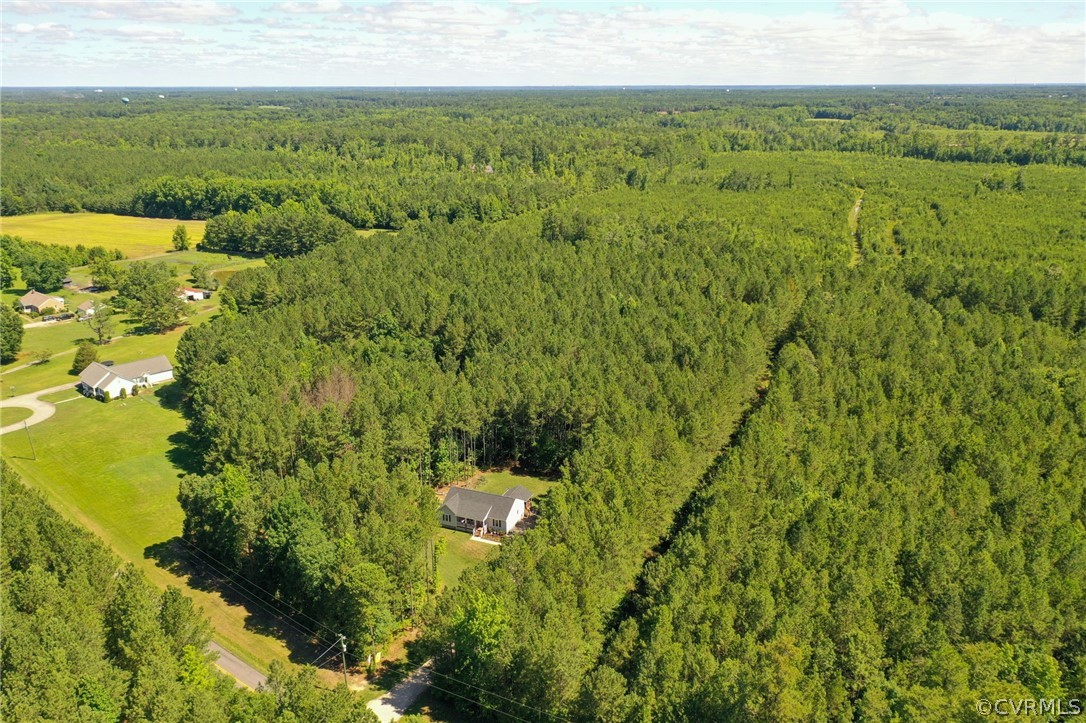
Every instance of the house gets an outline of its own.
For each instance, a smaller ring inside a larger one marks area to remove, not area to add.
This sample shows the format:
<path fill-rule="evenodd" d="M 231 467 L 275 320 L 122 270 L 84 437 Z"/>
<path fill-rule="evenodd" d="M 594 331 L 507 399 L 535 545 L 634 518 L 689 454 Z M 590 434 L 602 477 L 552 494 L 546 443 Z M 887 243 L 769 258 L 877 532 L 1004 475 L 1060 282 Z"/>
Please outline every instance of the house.
<path fill-rule="evenodd" d="M 41 313 L 46 310 L 62 310 L 65 305 L 65 300 L 60 297 L 50 296 L 34 290 L 31 290 L 19 299 L 18 302 L 23 312 Z"/>
<path fill-rule="evenodd" d="M 525 512 L 525 501 L 509 496 L 497 495 L 459 487 L 451 487 L 439 512 L 440 524 L 444 527 L 466 531 L 499 534 L 509 534 L 523 517 Z"/>
<path fill-rule="evenodd" d="M 528 489 L 521 485 L 518 485 L 507 490 L 502 496 L 514 498 L 521 501 L 524 504 L 526 512 L 531 509 L 529 502 L 533 495 Z"/>
<path fill-rule="evenodd" d="M 178 291 L 178 297 L 186 301 L 198 301 L 208 299 L 211 297 L 212 292 L 208 290 L 188 287 L 184 287 Z"/>
<path fill-rule="evenodd" d="M 80 320 L 86 319 L 95 314 L 95 302 L 91 301 L 85 301 L 77 307 L 77 310 Z"/>
<path fill-rule="evenodd" d="M 173 379 L 173 367 L 164 355 L 117 365 L 95 362 L 86 367 L 79 375 L 79 389 L 88 396 L 103 397 L 108 393 L 112 399 L 118 397 L 122 390 L 129 395 L 137 388 L 148 386 Z"/>

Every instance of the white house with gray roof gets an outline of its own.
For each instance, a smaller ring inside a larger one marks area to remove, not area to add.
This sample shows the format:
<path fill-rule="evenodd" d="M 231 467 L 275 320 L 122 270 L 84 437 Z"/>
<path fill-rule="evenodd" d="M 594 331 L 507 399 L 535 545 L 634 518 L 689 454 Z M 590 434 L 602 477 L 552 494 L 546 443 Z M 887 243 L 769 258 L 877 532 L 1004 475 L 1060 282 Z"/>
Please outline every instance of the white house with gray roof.
<path fill-rule="evenodd" d="M 160 355 L 155 357 L 122 364 L 110 365 L 97 362 L 92 363 L 81 372 L 79 387 L 87 396 L 103 397 L 108 393 L 112 399 L 118 397 L 123 389 L 129 395 L 138 387 L 150 386 L 173 379 L 173 368 L 166 356 Z"/>
<path fill-rule="evenodd" d="M 472 532 L 480 531 L 484 533 L 501 534 L 510 534 L 525 514 L 525 500 L 512 496 L 499 495 L 458 487 L 451 487 L 439 512 L 440 524 L 444 527 Z"/>

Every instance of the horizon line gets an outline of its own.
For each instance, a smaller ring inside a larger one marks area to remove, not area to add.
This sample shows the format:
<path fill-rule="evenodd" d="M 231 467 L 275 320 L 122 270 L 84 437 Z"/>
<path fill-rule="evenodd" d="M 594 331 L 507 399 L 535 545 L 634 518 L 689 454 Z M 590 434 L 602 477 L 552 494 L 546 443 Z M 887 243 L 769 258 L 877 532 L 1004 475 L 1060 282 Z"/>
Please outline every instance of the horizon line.
<path fill-rule="evenodd" d="M 643 83 L 567 85 L 533 84 L 450 85 L 440 84 L 398 85 L 238 85 L 233 84 L 217 85 L 35 85 L 7 86 L 0 83 L 0 92 L 7 90 L 88 90 L 106 89 L 159 90 L 163 89 L 184 90 L 365 90 L 417 90 L 546 89 L 715 89 L 776 89 L 799 88 L 908 88 L 931 87 L 1023 87 L 1056 86 L 1086 88 L 1086 81 L 1047 81 L 1025 82 L 1003 82 L 950 83 L 946 82 L 892 83 L 865 82 L 833 84 L 779 83 L 743 84 L 648 84 Z"/>

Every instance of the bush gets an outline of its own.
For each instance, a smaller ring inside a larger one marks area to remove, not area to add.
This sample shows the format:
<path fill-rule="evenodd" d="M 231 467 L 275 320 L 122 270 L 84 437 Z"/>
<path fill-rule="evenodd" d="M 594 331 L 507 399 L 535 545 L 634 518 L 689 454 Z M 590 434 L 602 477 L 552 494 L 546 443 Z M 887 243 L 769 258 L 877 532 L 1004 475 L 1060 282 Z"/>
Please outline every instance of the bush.
<path fill-rule="evenodd" d="M 102 401 L 107 403 L 111 401 L 112 397 L 111 398 L 111 394 L 109 391 L 105 391 L 101 397 Z"/>
<path fill-rule="evenodd" d="M 126 389 L 122 388 L 119 393 L 119 399 L 123 399 L 127 398 L 128 395 Z"/>
<path fill-rule="evenodd" d="M 138 396 L 139 392 L 139 386 L 134 386 L 132 392 L 132 396 Z"/>

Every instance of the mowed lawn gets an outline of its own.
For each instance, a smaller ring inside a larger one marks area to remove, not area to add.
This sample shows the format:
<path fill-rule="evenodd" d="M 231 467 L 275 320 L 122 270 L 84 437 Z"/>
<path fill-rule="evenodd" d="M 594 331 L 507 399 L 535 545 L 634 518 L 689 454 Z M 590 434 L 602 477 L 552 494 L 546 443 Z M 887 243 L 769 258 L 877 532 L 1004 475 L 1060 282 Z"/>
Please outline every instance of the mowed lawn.
<path fill-rule="evenodd" d="M 17 407 L 9 407 L 5 408 L 0 408 L 0 427 L 19 422 L 30 417 L 32 413 L 31 410 Z"/>
<path fill-rule="evenodd" d="M 506 470 L 486 471 L 478 481 L 476 489 L 485 492 L 502 495 L 508 490 L 519 485 L 529 490 L 533 496 L 537 497 L 547 492 L 556 482 L 539 477 L 516 473 Z"/>
<path fill-rule="evenodd" d="M 254 623 L 247 608 L 229 603 L 216 592 L 191 588 L 185 579 L 167 571 L 146 555 L 149 547 L 171 540 L 182 532 L 183 513 L 176 499 L 184 452 L 173 444 L 186 425 L 181 413 L 163 406 L 157 397 L 148 393 L 107 404 L 61 392 L 50 399 L 70 399 L 57 405 L 55 416 L 25 432 L 19 431 L 0 437 L 4 456 L 28 485 L 44 491 L 50 503 L 63 515 L 95 533 L 123 559 L 136 564 L 160 588 L 170 585 L 181 587 L 210 618 L 220 642 L 254 666 L 265 670 L 272 660 L 287 660 L 289 652 L 281 640 L 246 628 Z"/>
<path fill-rule="evenodd" d="M 126 257 L 136 258 L 172 250 L 172 231 L 180 223 L 187 227 L 191 243 L 195 245 L 203 236 L 205 221 L 181 221 L 174 219 L 158 219 L 90 213 L 67 214 L 63 213 L 40 213 L 21 216 L 0 217 L 0 233 L 19 236 L 25 239 L 68 246 L 103 246 L 108 250 L 119 249 Z"/>
<path fill-rule="evenodd" d="M 449 588 L 456 587 L 462 572 L 470 566 L 485 559 L 491 554 L 496 554 L 499 546 L 473 541 L 469 533 L 442 528 L 438 532 L 438 539 L 445 540 L 445 550 L 438 559 L 437 568 L 439 584 L 442 588 Z"/>

